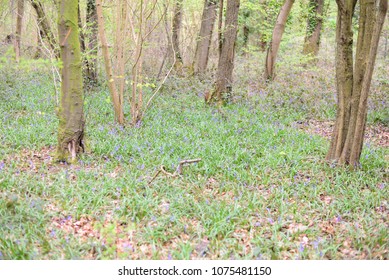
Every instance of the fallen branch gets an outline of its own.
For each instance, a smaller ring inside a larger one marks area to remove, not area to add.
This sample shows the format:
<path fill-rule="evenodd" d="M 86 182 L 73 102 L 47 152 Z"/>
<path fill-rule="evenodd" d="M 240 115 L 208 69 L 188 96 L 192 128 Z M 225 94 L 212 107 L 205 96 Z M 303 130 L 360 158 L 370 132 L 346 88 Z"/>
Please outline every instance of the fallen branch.
<path fill-rule="evenodd" d="M 199 159 L 195 159 L 185 160 L 180 161 L 174 173 L 171 173 L 166 170 L 165 166 L 162 165 L 157 171 L 150 181 L 148 182 L 148 186 L 149 185 L 157 178 L 160 173 L 162 173 L 169 177 L 177 177 L 178 175 L 182 175 L 182 169 L 184 165 L 189 164 L 196 163 L 202 160 L 201 159 L 200 157 Z"/>
<path fill-rule="evenodd" d="M 175 174 L 176 173 L 180 175 L 182 175 L 182 168 L 185 164 L 189 164 L 196 163 L 202 160 L 201 159 L 200 157 L 199 159 L 185 160 L 180 161 L 176 169 L 176 170 Z"/>

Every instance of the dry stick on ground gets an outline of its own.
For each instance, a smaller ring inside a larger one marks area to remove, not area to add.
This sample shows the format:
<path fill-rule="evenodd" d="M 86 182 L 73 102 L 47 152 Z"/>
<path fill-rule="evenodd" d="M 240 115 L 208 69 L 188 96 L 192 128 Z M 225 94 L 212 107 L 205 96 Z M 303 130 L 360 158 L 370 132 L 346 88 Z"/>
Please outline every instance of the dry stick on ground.
<path fill-rule="evenodd" d="M 165 174 L 166 176 L 173 177 L 177 177 L 177 175 L 182 175 L 182 169 L 184 165 L 189 164 L 196 163 L 202 160 L 199 158 L 198 159 L 184 160 L 180 161 L 174 173 L 171 173 L 166 170 L 165 166 L 162 165 L 158 171 L 157 169 L 157 171 L 150 181 L 149 180 L 148 185 L 150 185 L 158 176 L 161 173 Z"/>

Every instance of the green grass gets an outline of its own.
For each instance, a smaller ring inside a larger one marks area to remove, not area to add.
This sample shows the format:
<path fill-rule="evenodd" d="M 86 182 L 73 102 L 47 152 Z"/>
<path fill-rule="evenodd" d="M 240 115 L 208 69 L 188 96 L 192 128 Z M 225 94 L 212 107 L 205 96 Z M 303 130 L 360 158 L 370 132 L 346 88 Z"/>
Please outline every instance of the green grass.
<path fill-rule="evenodd" d="M 268 95 L 255 94 L 248 98 L 241 82 L 237 85 L 235 95 L 240 97 L 234 103 L 222 108 L 223 115 L 215 108 L 204 105 L 201 93 L 209 84 L 191 80 L 171 79 L 157 98 L 139 128 L 121 127 L 113 123 L 112 106 L 105 100 L 110 96 L 104 88 L 86 95 L 86 122 L 87 151 L 75 165 L 55 164 L 52 159 L 55 150 L 57 121 L 55 113 L 55 98 L 52 82 L 46 75 L 21 75 L 2 91 L 0 107 L 0 259 L 198 259 L 388 259 L 389 255 L 387 166 L 388 150 L 371 145 L 364 148 L 361 160 L 362 168 L 354 172 L 340 167 L 333 167 L 323 162 L 329 141 L 315 135 L 310 135 L 298 129 L 294 123 L 321 112 L 320 118 L 333 117 L 333 103 L 324 101 L 313 108 L 297 105 L 306 99 L 307 84 L 284 89 L 282 82 L 270 85 Z M 199 163 L 185 166 L 182 176 L 171 177 L 161 173 L 152 183 L 148 183 L 162 165 L 172 174 L 180 160 L 202 158 Z M 285 94 L 290 95 L 283 104 L 278 103 Z M 317 98 L 328 98 L 328 93 Z"/>

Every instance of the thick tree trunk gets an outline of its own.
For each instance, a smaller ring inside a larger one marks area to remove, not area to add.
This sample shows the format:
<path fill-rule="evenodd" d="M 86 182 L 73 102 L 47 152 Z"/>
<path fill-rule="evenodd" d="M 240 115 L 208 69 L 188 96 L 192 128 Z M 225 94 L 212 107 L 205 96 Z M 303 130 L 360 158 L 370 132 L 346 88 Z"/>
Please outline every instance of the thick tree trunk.
<path fill-rule="evenodd" d="M 50 47 L 50 49 L 54 52 L 54 56 L 59 59 L 59 52 L 57 47 L 55 47 L 59 44 L 57 43 L 50 26 L 43 8 L 43 6 L 41 2 L 37 0 L 30 0 L 30 2 L 32 6 L 35 10 L 37 15 L 37 20 L 38 26 L 40 30 L 40 35 L 42 40 L 46 39 Z"/>
<path fill-rule="evenodd" d="M 307 28 L 304 43 L 303 53 L 306 55 L 310 55 L 316 57 L 319 51 L 320 41 L 320 36 L 322 27 L 324 7 L 324 0 L 310 0 L 308 7 L 309 13 L 308 11 Z"/>
<path fill-rule="evenodd" d="M 230 97 L 232 86 L 232 77 L 234 65 L 234 61 L 236 40 L 237 35 L 238 23 L 238 15 L 240 3 L 240 0 L 228 0 L 227 5 L 226 17 L 225 22 L 225 28 L 221 54 L 219 58 L 218 67 L 215 84 L 213 89 L 210 94 L 206 99 L 206 103 L 216 102 L 220 104 L 230 99 Z"/>
<path fill-rule="evenodd" d="M 60 56 L 62 63 L 61 75 L 62 79 L 59 113 L 58 143 L 57 150 L 57 159 L 61 161 L 69 161 L 69 155 L 72 161 L 75 161 L 78 153 L 84 149 L 83 141 L 84 133 L 83 90 L 81 57 L 78 24 L 78 0 L 61 0 L 59 4 L 59 21 L 58 26 L 60 45 Z"/>
<path fill-rule="evenodd" d="M 200 30 L 195 53 L 194 70 L 195 75 L 204 75 L 206 71 L 209 57 L 209 51 L 211 43 L 212 35 L 217 14 L 217 0 L 205 0 Z"/>
<path fill-rule="evenodd" d="M 352 58 L 352 18 L 357 0 L 337 0 L 338 8 L 337 33 L 337 53 L 336 58 L 337 66 L 336 73 L 337 79 L 338 105 L 337 116 L 329 151 L 327 155 L 327 160 L 334 161 L 340 164 L 345 164 L 355 167 L 359 166 L 359 161 L 363 144 L 363 138 L 366 125 L 367 109 L 367 100 L 371 82 L 380 35 L 387 11 L 388 5 L 387 0 L 360 0 L 360 15 L 358 37 L 355 57 L 356 59 L 354 69 Z"/>
<path fill-rule="evenodd" d="M 106 38 L 104 26 L 105 26 L 102 8 L 102 0 L 96 0 L 96 8 L 98 19 L 98 27 L 99 33 L 105 65 L 105 68 L 108 82 L 108 86 L 110 91 L 114 109 L 115 119 L 119 124 L 124 124 L 123 102 L 121 102 L 116 86 L 114 77 L 112 69 L 112 66 L 109 54 L 107 39 Z"/>
<path fill-rule="evenodd" d="M 183 0 L 175 0 L 174 13 L 173 17 L 172 30 L 172 43 L 175 59 L 175 65 L 174 65 L 176 70 L 181 70 L 181 69 L 183 65 L 183 61 L 180 49 L 179 37 L 182 23 L 182 16 Z"/>
<path fill-rule="evenodd" d="M 287 19 L 292 7 L 294 0 L 285 0 L 285 1 L 278 15 L 275 26 L 273 32 L 271 42 L 268 48 L 266 57 L 265 70 L 265 74 L 264 76 L 266 81 L 270 81 L 274 80 L 275 76 L 274 69 L 275 71 L 275 64 L 277 55 L 282 37 L 284 32 Z"/>
<path fill-rule="evenodd" d="M 24 0 L 18 0 L 17 3 L 17 12 L 16 23 L 15 42 L 14 46 L 15 56 L 16 62 L 19 62 L 21 53 L 21 46 L 22 30 L 22 26 L 24 11 Z"/>

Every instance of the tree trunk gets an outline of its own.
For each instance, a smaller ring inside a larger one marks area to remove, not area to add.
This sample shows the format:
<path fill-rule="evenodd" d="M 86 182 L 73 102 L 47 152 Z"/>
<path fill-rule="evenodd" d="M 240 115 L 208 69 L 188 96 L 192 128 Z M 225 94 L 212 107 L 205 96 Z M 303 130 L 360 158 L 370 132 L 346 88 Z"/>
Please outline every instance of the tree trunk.
<path fill-rule="evenodd" d="M 275 71 L 275 64 L 277 55 L 282 37 L 284 32 L 287 19 L 292 7 L 294 0 L 285 0 L 285 1 L 278 15 L 275 26 L 273 32 L 271 42 L 268 48 L 266 57 L 265 72 L 265 80 L 270 81 L 274 80 L 275 76 L 274 69 Z"/>
<path fill-rule="evenodd" d="M 320 36 L 322 27 L 324 7 L 324 0 L 310 0 L 309 2 L 308 11 L 307 28 L 305 37 L 303 50 L 303 54 L 308 55 L 312 55 L 310 56 L 316 57 L 319 51 L 320 40 Z"/>
<path fill-rule="evenodd" d="M 116 8 L 116 30 L 115 47 L 116 65 L 115 65 L 117 81 L 118 89 L 119 104 L 124 104 L 125 76 L 125 64 L 126 60 L 125 53 L 125 39 L 127 38 L 126 33 L 128 28 L 127 7 L 127 0 L 118 0 Z"/>
<path fill-rule="evenodd" d="M 183 0 L 176 0 L 175 2 L 173 19 L 172 30 L 172 43 L 175 60 L 176 61 L 174 66 L 176 70 L 181 70 L 182 66 L 183 66 L 183 62 L 179 45 L 179 39 L 180 31 L 182 23 L 182 16 Z"/>
<path fill-rule="evenodd" d="M 243 52 L 246 54 L 248 51 L 248 43 L 250 31 L 250 29 L 247 22 L 250 16 L 250 12 L 248 11 L 247 11 L 243 13 Z"/>
<path fill-rule="evenodd" d="M 102 0 L 96 0 L 96 10 L 98 18 L 98 27 L 100 39 L 102 47 L 102 51 L 104 59 L 105 64 L 105 68 L 108 82 L 108 86 L 110 91 L 114 109 L 115 119 L 119 124 L 124 124 L 123 102 L 120 102 L 119 94 L 118 94 L 112 69 L 112 66 L 109 54 L 107 39 L 106 38 L 104 26 L 105 26 L 102 8 Z"/>
<path fill-rule="evenodd" d="M 35 10 L 37 15 L 37 20 L 38 26 L 40 30 L 40 35 L 42 40 L 46 39 L 49 44 L 50 48 L 53 52 L 55 57 L 59 59 L 59 52 L 57 47 L 55 47 L 59 44 L 57 43 L 50 26 L 43 8 L 43 6 L 41 2 L 37 0 L 30 0 L 30 2 L 32 6 Z"/>
<path fill-rule="evenodd" d="M 226 101 L 229 101 L 232 87 L 232 76 L 234 65 L 234 60 L 236 39 L 237 35 L 238 23 L 238 13 L 240 4 L 240 0 L 228 0 L 227 5 L 226 17 L 225 22 L 225 28 L 221 54 L 219 58 L 216 79 L 213 90 L 212 90 L 210 95 L 206 98 L 206 102 L 209 103 L 216 102 L 220 104 Z"/>
<path fill-rule="evenodd" d="M 218 42 L 219 58 L 220 58 L 222 50 L 223 38 L 223 16 L 224 4 L 224 0 L 218 0 L 220 1 L 218 19 Z"/>
<path fill-rule="evenodd" d="M 89 82 L 96 84 L 97 82 L 97 40 L 98 28 L 97 19 L 96 4 L 95 0 L 87 0 L 87 7 L 86 20 L 88 32 L 87 37 L 87 42 L 89 53 L 88 65 L 87 74 Z"/>
<path fill-rule="evenodd" d="M 259 3 L 259 4 L 261 7 L 260 13 L 261 17 L 260 17 L 263 23 L 267 23 L 269 14 L 266 10 L 267 5 L 268 6 L 267 0 L 260 0 Z M 268 41 L 268 39 L 264 31 L 263 31 L 259 33 L 259 47 L 261 52 L 265 52 Z"/>
<path fill-rule="evenodd" d="M 16 23 L 15 42 L 14 47 L 16 63 L 20 61 L 21 49 L 22 25 L 24 12 L 24 0 L 18 0 L 17 3 L 17 14 Z"/>
<path fill-rule="evenodd" d="M 60 45 L 60 57 L 62 62 L 61 77 L 62 77 L 59 113 L 58 143 L 57 150 L 57 159 L 61 161 L 69 161 L 69 155 L 72 162 L 76 160 L 76 155 L 84 149 L 83 141 L 84 133 L 83 90 L 80 44 L 79 38 L 78 21 L 78 0 L 61 0 L 59 4 L 59 19 L 58 26 Z"/>
<path fill-rule="evenodd" d="M 204 75 L 206 71 L 209 57 L 209 51 L 211 43 L 212 35 L 217 14 L 217 0 L 205 0 L 204 7 L 202 17 L 201 26 L 197 43 L 195 54 L 194 69 L 194 73 L 197 75 Z"/>
<path fill-rule="evenodd" d="M 363 138 L 366 126 L 367 108 L 367 100 L 371 82 L 380 35 L 387 11 L 388 5 L 387 0 L 360 0 L 360 11 L 358 37 L 355 57 L 356 60 L 353 68 L 352 51 L 353 44 L 352 37 L 352 20 L 357 0 L 337 0 L 338 9 L 337 32 L 336 76 L 338 97 L 338 104 L 337 115 L 330 147 L 326 159 L 341 164 L 345 164 L 355 167 L 359 166 L 359 162 L 363 144 Z"/>

